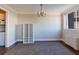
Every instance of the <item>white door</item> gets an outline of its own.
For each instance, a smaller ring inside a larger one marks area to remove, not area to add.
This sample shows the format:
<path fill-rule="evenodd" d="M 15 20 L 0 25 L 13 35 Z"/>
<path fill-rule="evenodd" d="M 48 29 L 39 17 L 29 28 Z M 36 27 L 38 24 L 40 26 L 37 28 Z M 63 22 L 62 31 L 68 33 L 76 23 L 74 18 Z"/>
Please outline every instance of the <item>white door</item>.
<path fill-rule="evenodd" d="M 23 43 L 34 43 L 33 38 L 33 24 L 23 24 Z"/>

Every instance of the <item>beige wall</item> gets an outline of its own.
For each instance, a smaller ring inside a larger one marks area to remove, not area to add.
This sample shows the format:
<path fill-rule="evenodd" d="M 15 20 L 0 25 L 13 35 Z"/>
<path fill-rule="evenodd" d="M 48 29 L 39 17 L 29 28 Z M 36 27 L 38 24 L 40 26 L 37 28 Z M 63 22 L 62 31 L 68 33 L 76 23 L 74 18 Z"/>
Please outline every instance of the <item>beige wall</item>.
<path fill-rule="evenodd" d="M 75 49 L 75 50 L 79 50 L 79 30 L 77 29 L 65 29 L 63 33 L 64 35 L 63 34 L 64 38 L 62 41 L 63 41 L 68 45 Z"/>
<path fill-rule="evenodd" d="M 53 15 L 48 15 L 44 17 L 40 17 L 36 15 L 28 14 L 17 14 L 18 20 L 17 19 L 18 24 L 29 24 L 29 23 L 33 24 L 33 36 L 35 39 L 35 41 L 38 41 L 43 40 L 41 41 L 49 40 L 47 41 L 52 40 L 56 40 L 60 38 L 61 36 L 61 18 L 59 14 L 53 14 L 55 15 L 51 14 Z"/>

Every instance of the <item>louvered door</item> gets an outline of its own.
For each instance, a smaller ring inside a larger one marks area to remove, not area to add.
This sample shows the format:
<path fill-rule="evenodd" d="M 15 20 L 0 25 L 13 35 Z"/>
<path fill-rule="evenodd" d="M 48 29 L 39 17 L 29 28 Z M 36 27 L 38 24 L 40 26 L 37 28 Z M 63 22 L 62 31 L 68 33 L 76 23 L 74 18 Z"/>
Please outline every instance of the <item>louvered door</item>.
<path fill-rule="evenodd" d="M 33 24 L 23 24 L 23 43 L 33 43 L 34 42 L 33 39 Z"/>

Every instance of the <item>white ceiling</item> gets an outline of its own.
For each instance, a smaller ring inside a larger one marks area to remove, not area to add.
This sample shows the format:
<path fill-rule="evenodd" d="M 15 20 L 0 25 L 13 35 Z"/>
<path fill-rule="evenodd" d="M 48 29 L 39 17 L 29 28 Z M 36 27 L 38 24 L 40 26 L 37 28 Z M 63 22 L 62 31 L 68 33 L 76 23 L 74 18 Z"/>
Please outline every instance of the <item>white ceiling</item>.
<path fill-rule="evenodd" d="M 12 8 L 18 13 L 33 13 L 33 14 L 39 11 L 40 9 L 40 5 L 38 4 L 8 4 L 8 6 Z M 47 13 L 61 13 L 65 10 L 73 6 L 73 4 L 43 4 L 44 9 L 46 12 Z"/>

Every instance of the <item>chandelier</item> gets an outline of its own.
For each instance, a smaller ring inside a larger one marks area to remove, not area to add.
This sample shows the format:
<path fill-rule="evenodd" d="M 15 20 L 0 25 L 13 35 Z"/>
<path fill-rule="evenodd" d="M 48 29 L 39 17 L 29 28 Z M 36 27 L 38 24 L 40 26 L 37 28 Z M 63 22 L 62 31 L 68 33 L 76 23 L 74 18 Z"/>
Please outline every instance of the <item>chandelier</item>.
<path fill-rule="evenodd" d="M 43 9 L 43 4 L 40 4 L 40 11 L 38 12 L 37 13 L 38 16 L 45 16 L 46 14 L 44 10 Z"/>

